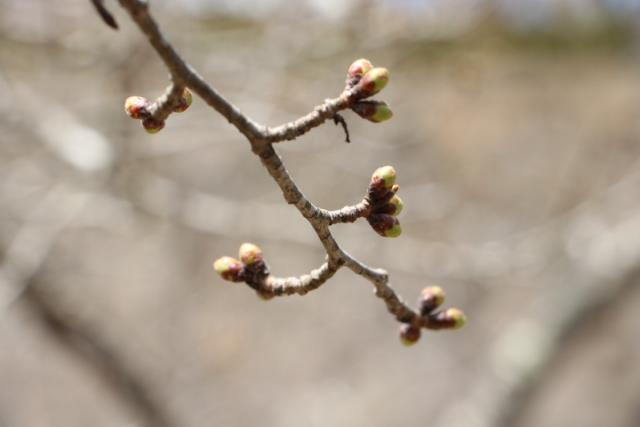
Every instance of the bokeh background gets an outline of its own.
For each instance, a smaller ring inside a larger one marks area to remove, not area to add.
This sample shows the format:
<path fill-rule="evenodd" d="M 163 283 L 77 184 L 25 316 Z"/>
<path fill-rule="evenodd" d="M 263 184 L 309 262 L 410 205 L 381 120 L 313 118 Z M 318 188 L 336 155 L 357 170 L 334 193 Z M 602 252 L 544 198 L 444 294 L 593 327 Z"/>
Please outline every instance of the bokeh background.
<path fill-rule="evenodd" d="M 464 308 L 470 323 L 461 331 L 424 334 L 420 344 L 408 349 L 399 344 L 396 325 L 365 280 L 344 270 L 320 289 L 306 296 L 262 302 L 247 287 L 222 282 L 210 267 L 213 258 L 235 254 L 240 243 L 250 240 L 263 248 L 273 271 L 280 276 L 301 274 L 319 265 L 325 257 L 309 225 L 288 205 L 240 135 L 198 98 L 185 114 L 171 116 L 164 131 L 150 137 L 122 112 L 123 99 L 132 94 L 155 98 L 167 87 L 167 72 L 116 2 L 106 2 L 121 25 L 117 33 L 102 24 L 88 1 L 0 0 L 0 427 L 235 426 L 636 427 L 640 424 L 640 65 L 640 0 L 461 0 L 151 1 L 152 10 L 171 41 L 202 75 L 252 118 L 269 125 L 290 121 L 342 90 L 346 67 L 359 56 L 391 69 L 391 83 L 381 95 L 394 109 L 395 119 L 376 126 L 345 112 L 354 142 L 345 145 L 342 130 L 330 123 L 295 141 L 277 146 L 290 171 L 309 198 L 324 208 L 337 208 L 360 200 L 375 167 L 394 164 L 407 208 L 401 217 L 404 234 L 395 240 L 381 239 L 364 222 L 333 227 L 342 246 L 368 264 L 388 269 L 393 287 L 411 302 L 427 284 L 440 283 L 448 293 L 447 304 Z"/>

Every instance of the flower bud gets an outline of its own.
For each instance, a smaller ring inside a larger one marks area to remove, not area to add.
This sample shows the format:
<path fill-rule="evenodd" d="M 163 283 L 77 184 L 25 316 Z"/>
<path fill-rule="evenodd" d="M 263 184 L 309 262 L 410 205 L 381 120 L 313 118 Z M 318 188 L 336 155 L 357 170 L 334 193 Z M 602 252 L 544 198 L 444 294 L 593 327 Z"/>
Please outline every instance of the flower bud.
<path fill-rule="evenodd" d="M 443 290 L 438 286 L 430 286 L 423 289 L 421 293 L 419 301 L 420 311 L 423 316 L 425 316 L 429 314 L 438 307 L 442 305 L 445 299 L 445 294 Z"/>
<path fill-rule="evenodd" d="M 387 85 L 389 78 L 389 71 L 385 68 L 378 67 L 370 70 L 362 77 L 358 84 L 359 91 L 362 97 L 369 97 L 378 93 Z"/>
<path fill-rule="evenodd" d="M 402 324 L 400 330 L 400 338 L 402 343 L 406 346 L 411 346 L 415 344 L 419 340 L 421 336 L 421 328 L 408 324 Z"/>
<path fill-rule="evenodd" d="M 146 117 L 142 122 L 142 124 L 146 132 L 152 134 L 156 133 L 163 129 L 166 123 L 162 120 L 158 120 L 152 117 Z"/>
<path fill-rule="evenodd" d="M 446 316 L 454 322 L 453 329 L 458 329 L 463 327 L 466 323 L 466 317 L 464 313 L 460 310 L 456 308 L 450 308 L 445 311 Z"/>
<path fill-rule="evenodd" d="M 183 94 L 179 100 L 178 105 L 174 106 L 173 111 L 179 113 L 186 111 L 192 103 L 193 98 L 191 92 L 188 88 L 184 88 Z"/>
<path fill-rule="evenodd" d="M 400 224 L 397 218 L 393 216 L 386 214 L 371 214 L 367 219 L 369 223 L 375 231 L 379 234 L 384 237 L 398 237 L 402 232 Z"/>
<path fill-rule="evenodd" d="M 368 100 L 362 100 L 354 103 L 350 108 L 361 117 L 375 123 L 378 123 L 392 118 L 393 114 L 388 105 L 384 101 Z"/>
<path fill-rule="evenodd" d="M 243 280 L 243 266 L 240 261 L 228 256 L 223 256 L 215 261 L 213 265 L 216 272 L 218 272 L 224 280 L 235 282 L 239 282 Z"/>
<path fill-rule="evenodd" d="M 404 207 L 404 204 L 402 200 L 399 196 L 395 195 L 389 200 L 389 201 L 387 205 L 385 206 L 390 206 L 392 209 L 392 211 L 387 213 L 395 216 L 399 215 L 402 211 Z"/>
<path fill-rule="evenodd" d="M 372 63 L 366 59 L 362 58 L 355 61 L 349 66 L 348 71 L 348 77 L 353 78 L 359 79 L 360 78 L 373 68 Z"/>
<path fill-rule="evenodd" d="M 400 236 L 402 232 L 402 229 L 400 224 L 396 217 L 395 222 L 393 226 L 385 231 L 384 234 L 385 237 L 395 238 Z"/>
<path fill-rule="evenodd" d="M 149 105 L 149 101 L 145 98 L 140 96 L 130 96 L 125 100 L 125 104 L 124 106 L 126 114 L 130 117 L 134 119 L 142 119 L 149 116 L 149 113 L 147 109 Z"/>
<path fill-rule="evenodd" d="M 372 176 L 371 181 L 371 185 L 376 187 L 380 186 L 384 187 L 388 189 L 392 188 L 395 182 L 396 177 L 396 173 L 395 169 L 391 166 L 384 166 L 375 170 Z"/>
<path fill-rule="evenodd" d="M 466 317 L 462 311 L 458 309 L 454 308 L 450 308 L 443 311 L 432 315 L 431 320 L 436 324 L 439 329 L 457 329 L 461 328 L 465 325 L 466 321 Z"/>
<path fill-rule="evenodd" d="M 263 254 L 261 249 L 257 245 L 250 243 L 243 243 L 240 247 L 239 252 L 239 256 L 242 263 L 246 265 L 252 265 L 259 262 L 263 261 Z"/>

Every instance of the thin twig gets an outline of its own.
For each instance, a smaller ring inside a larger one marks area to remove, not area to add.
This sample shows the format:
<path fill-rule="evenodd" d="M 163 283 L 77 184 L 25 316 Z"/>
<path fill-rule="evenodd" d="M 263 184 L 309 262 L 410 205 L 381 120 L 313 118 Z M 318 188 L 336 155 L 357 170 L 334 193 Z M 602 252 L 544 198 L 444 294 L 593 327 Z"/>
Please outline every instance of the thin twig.
<path fill-rule="evenodd" d="M 276 296 L 291 295 L 303 295 L 319 287 L 332 277 L 339 268 L 340 264 L 326 262 L 318 268 L 313 270 L 308 274 L 297 277 L 291 277 L 283 278 L 272 276 L 268 276 L 261 282 L 256 290 L 263 292 L 267 294 Z"/>
<path fill-rule="evenodd" d="M 115 19 L 111 13 L 105 8 L 103 4 L 103 0 L 91 0 L 97 12 L 102 19 L 105 23 L 107 25 L 112 28 L 116 30 L 118 29 L 118 25 Z"/>

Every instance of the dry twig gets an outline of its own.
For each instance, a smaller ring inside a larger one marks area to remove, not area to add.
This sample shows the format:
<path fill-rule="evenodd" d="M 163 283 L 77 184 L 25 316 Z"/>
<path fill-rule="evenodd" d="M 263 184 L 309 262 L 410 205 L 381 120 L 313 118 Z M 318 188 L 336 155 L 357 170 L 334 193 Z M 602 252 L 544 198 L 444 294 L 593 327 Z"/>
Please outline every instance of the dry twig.
<path fill-rule="evenodd" d="M 413 343 L 419 338 L 420 328 L 432 329 L 455 328 L 464 325 L 464 315 L 457 309 L 434 312 L 443 299 L 442 291 L 438 289 L 435 307 L 424 302 L 433 296 L 431 287 L 422 296 L 420 310 L 414 310 L 398 296 L 389 284 L 386 270 L 370 267 L 350 255 L 335 240 L 330 230 L 331 224 L 353 222 L 359 218 L 366 218 L 375 230 L 383 236 L 396 237 L 400 232 L 400 226 L 395 216 L 401 208 L 401 203 L 395 194 L 399 187 L 393 184 L 396 172 L 389 167 L 379 169 L 372 179 L 368 193 L 361 203 L 335 211 L 327 211 L 316 206 L 303 194 L 287 171 L 273 144 L 295 139 L 329 120 L 336 120 L 342 110 L 351 109 L 362 117 L 374 122 L 380 122 L 391 117 L 391 111 L 383 101 L 365 100 L 380 91 L 389 79 L 387 69 L 373 67 L 368 60 L 357 60 L 349 69 L 346 87 L 337 98 L 328 99 L 301 118 L 275 127 L 266 127 L 250 119 L 201 77 L 180 55 L 164 35 L 149 11 L 148 1 L 142 0 L 119 0 L 120 5 L 127 11 L 164 63 L 170 73 L 172 82 L 165 95 L 152 103 L 141 97 L 130 97 L 126 104 L 127 113 L 134 118 L 143 120 L 143 125 L 148 132 L 156 132 L 164 127 L 164 121 L 172 111 L 184 111 L 174 108 L 181 102 L 188 106 L 185 96 L 190 96 L 188 89 L 192 90 L 233 125 L 249 141 L 251 148 L 280 188 L 287 203 L 294 205 L 314 229 L 327 254 L 327 260 L 323 265 L 309 274 L 298 277 L 278 278 L 270 274 L 259 249 L 252 244 L 252 253 L 259 256 L 259 263 L 240 262 L 228 257 L 221 258 L 215 268 L 227 279 L 245 282 L 265 298 L 282 295 L 304 294 L 322 285 L 339 269 L 344 266 L 370 281 L 375 288 L 376 296 L 382 299 L 395 318 L 404 324 L 402 336 L 405 343 Z M 346 124 L 338 118 L 336 123 L 342 123 L 347 133 Z"/>

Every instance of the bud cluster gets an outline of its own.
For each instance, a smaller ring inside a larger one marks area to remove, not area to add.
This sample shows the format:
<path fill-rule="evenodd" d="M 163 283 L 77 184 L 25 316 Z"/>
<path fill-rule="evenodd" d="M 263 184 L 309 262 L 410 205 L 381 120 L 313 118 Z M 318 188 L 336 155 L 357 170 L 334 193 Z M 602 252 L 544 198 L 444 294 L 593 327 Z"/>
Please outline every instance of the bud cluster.
<path fill-rule="evenodd" d="M 428 320 L 429 329 L 458 329 L 464 326 L 466 322 L 466 318 L 464 314 L 461 310 L 454 308 L 450 308 L 440 311 L 435 311 L 445 302 L 445 292 L 438 286 L 430 286 L 422 289 L 418 302 L 420 315 Z M 419 340 L 421 334 L 420 327 L 412 324 L 402 324 L 400 330 L 400 338 L 403 344 L 410 346 Z"/>
<path fill-rule="evenodd" d="M 379 168 L 373 173 L 370 184 L 368 189 L 367 200 L 370 206 L 370 212 L 366 219 L 373 229 L 379 234 L 384 237 L 398 237 L 402 231 L 397 215 L 399 215 L 403 209 L 404 205 L 400 197 L 396 195 L 400 187 L 395 183 L 396 175 L 396 170 L 391 166 L 384 166 Z"/>
<path fill-rule="evenodd" d="M 156 133 L 163 129 L 165 125 L 165 121 L 157 118 L 151 112 L 157 107 L 146 98 L 139 96 L 130 96 L 125 101 L 124 109 L 127 115 L 133 119 L 142 120 L 142 125 L 146 132 L 151 134 Z M 193 97 L 189 89 L 185 88 L 181 96 L 171 110 L 178 113 L 183 112 L 191 105 Z"/>
<path fill-rule="evenodd" d="M 256 245 L 252 243 L 243 243 L 239 249 L 239 260 L 228 256 L 224 256 L 216 260 L 213 265 L 215 270 L 225 280 L 233 282 L 245 282 L 257 291 L 259 297 L 266 300 L 270 299 L 274 296 L 266 290 L 260 288 L 260 284 L 269 274 L 269 270 L 267 265 L 264 260 L 262 250 Z"/>
<path fill-rule="evenodd" d="M 353 62 L 348 69 L 347 78 L 347 88 L 351 89 L 355 89 L 357 100 L 352 103 L 351 109 L 361 117 L 372 122 L 377 123 L 390 119 L 393 114 L 387 103 L 383 101 L 373 100 L 364 100 L 380 92 L 387 84 L 389 80 L 389 73 L 386 68 L 378 67 L 374 67 L 369 60 L 362 58 Z"/>

